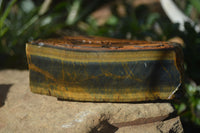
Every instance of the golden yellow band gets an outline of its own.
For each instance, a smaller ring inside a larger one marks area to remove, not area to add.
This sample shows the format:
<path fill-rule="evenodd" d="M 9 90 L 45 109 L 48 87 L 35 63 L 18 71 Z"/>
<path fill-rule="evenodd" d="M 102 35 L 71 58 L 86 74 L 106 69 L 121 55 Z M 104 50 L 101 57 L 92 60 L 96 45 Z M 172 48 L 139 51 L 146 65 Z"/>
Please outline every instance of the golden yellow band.
<path fill-rule="evenodd" d="M 64 61 L 75 62 L 85 62 L 83 63 L 92 62 L 100 62 L 98 63 L 105 62 L 120 62 L 137 61 L 156 60 L 174 60 L 176 59 L 176 55 L 174 50 L 152 50 L 151 53 L 148 49 L 148 51 L 130 51 L 116 52 L 100 51 L 96 52 L 76 51 L 70 51 L 58 49 L 53 48 L 49 47 L 38 46 L 38 45 L 27 44 L 26 47 L 27 54 L 28 56 L 31 52 L 31 55 L 33 55 L 45 57 L 62 60 Z"/>

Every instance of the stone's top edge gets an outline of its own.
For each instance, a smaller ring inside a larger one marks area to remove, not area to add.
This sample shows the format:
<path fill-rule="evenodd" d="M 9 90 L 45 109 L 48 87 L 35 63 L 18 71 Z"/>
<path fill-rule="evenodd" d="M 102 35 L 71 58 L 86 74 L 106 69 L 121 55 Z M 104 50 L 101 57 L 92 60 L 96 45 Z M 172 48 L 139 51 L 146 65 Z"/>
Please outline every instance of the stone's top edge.
<path fill-rule="evenodd" d="M 173 45 L 173 43 L 161 41 L 137 41 L 122 39 L 117 39 L 104 37 L 88 36 L 90 37 L 84 36 L 66 36 L 59 39 L 55 39 L 39 40 L 31 42 L 30 44 L 41 46 L 53 47 L 60 48 L 64 48 L 76 50 L 87 50 L 102 51 L 107 50 L 111 51 L 128 50 L 151 50 L 168 49 L 172 49 L 176 47 L 177 47 L 177 45 Z"/>

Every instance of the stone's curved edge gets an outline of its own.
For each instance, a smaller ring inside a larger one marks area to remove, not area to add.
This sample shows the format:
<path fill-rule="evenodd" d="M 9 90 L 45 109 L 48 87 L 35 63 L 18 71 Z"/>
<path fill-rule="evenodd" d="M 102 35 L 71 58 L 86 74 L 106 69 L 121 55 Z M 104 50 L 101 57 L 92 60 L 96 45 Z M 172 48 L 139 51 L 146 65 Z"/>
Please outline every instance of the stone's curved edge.
<path fill-rule="evenodd" d="M 172 44 L 170 42 L 156 41 L 137 41 L 122 39 L 118 39 L 102 37 L 98 37 L 92 36 L 88 37 L 82 36 L 66 36 L 59 39 L 50 39 L 33 41 L 28 44 L 36 45 L 42 47 L 50 47 L 58 49 L 62 49 L 74 51 L 85 51 L 89 52 L 94 51 L 98 52 L 99 51 L 108 51 L 112 52 L 119 51 L 123 52 L 123 51 L 148 50 L 160 50 L 173 49 L 177 46 L 170 45 Z"/>

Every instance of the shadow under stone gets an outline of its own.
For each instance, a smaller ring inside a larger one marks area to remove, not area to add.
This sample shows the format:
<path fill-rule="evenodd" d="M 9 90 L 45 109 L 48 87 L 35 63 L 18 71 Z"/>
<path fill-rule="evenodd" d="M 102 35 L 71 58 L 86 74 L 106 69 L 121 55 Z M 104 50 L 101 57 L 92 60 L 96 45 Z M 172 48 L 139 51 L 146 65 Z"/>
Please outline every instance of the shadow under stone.
<path fill-rule="evenodd" d="M 5 103 L 5 101 L 7 97 L 7 95 L 11 86 L 13 85 L 11 84 L 0 84 L 0 107 L 2 107 Z"/>
<path fill-rule="evenodd" d="M 104 120 L 97 125 L 97 126 L 92 129 L 91 129 L 90 133 L 115 133 L 118 129 L 118 127 L 116 127 L 110 124 L 107 120 Z"/>

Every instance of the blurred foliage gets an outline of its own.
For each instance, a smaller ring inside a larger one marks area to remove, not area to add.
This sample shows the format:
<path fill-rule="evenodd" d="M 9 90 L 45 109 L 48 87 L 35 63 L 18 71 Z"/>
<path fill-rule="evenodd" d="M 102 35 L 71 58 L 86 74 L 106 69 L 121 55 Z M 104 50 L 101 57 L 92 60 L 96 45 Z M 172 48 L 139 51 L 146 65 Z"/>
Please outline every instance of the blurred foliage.
<path fill-rule="evenodd" d="M 40 0 L 36 1 L 30 0 L 0 0 L 0 59 L 1 61 L 0 68 L 27 68 L 25 52 L 25 43 L 29 41 L 41 38 L 57 37 L 65 35 L 93 35 L 132 39 L 153 41 L 151 40 L 157 40 L 166 41 L 174 37 L 179 37 L 184 41 L 184 45 L 183 49 L 184 53 L 185 79 L 184 94 L 179 102 L 174 104 L 178 112 L 183 120 L 195 123 L 200 126 L 200 69 L 200 33 L 197 33 L 189 23 L 185 23 L 185 32 L 180 31 L 177 24 L 172 24 L 167 17 L 162 11 L 155 11 L 148 5 L 133 6 L 129 0 L 120 0 L 116 1 L 102 0 L 62 0 L 58 1 L 48 0 Z M 196 22 L 200 21 L 200 0 L 182 1 L 178 0 L 174 0 L 183 12 Z M 101 18 L 105 21 L 103 24 L 99 24 L 98 19 L 94 17 L 94 12 L 102 7 L 109 7 L 110 12 L 109 17 Z"/>
<path fill-rule="evenodd" d="M 175 106 L 177 110 L 177 111 L 181 116 L 183 120 L 183 121 L 188 122 L 193 122 L 198 125 L 200 125 L 200 86 L 197 85 L 192 81 L 190 82 L 185 85 L 186 89 L 186 92 L 184 98 L 182 98 L 181 102 L 179 104 L 175 104 Z"/>

